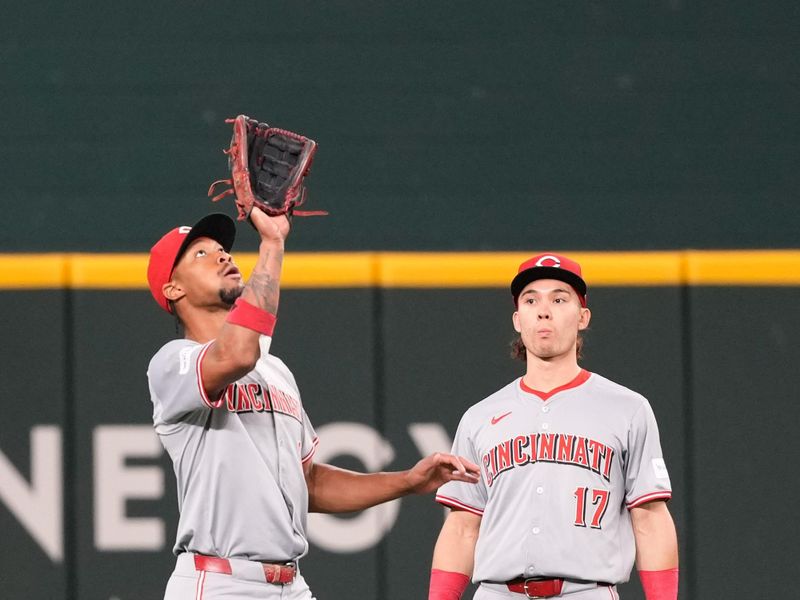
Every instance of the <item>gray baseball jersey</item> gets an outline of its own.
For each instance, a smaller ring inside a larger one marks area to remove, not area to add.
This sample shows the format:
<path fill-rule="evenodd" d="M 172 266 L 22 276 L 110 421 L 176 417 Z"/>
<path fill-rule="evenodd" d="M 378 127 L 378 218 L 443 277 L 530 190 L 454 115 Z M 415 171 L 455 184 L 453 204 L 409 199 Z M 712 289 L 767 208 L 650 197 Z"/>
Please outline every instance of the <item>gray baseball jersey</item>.
<path fill-rule="evenodd" d="M 155 429 L 172 460 L 176 476 L 180 515 L 174 553 L 192 552 L 214 556 L 280 562 L 298 559 L 307 552 L 306 525 L 308 498 L 302 463 L 311 459 L 318 440 L 303 407 L 294 377 L 283 362 L 268 353 L 270 338 L 261 337 L 261 356 L 254 370 L 226 388 L 219 398 L 207 398 L 198 365 L 213 342 L 201 344 L 188 340 L 173 340 L 161 348 L 149 363 L 148 374 Z"/>
<path fill-rule="evenodd" d="M 596 374 L 583 371 L 574 381 L 545 395 L 526 387 L 521 377 L 469 409 L 460 421 L 452 451 L 482 466 L 482 479 L 476 486 L 452 481 L 441 487 L 435 499 L 442 504 L 482 516 L 475 554 L 474 582 L 503 582 L 519 577 L 555 577 L 617 584 L 628 580 L 635 556 L 635 544 L 629 510 L 648 501 L 671 498 L 670 479 L 662 456 L 657 425 L 649 403 L 644 397 Z"/>

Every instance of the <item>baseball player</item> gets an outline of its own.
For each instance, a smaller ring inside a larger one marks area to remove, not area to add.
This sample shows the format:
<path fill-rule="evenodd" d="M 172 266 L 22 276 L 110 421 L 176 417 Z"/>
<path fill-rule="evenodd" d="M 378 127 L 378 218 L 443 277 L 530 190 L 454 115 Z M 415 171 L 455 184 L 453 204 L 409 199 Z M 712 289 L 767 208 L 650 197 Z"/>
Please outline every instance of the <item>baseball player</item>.
<path fill-rule="evenodd" d="M 446 481 L 476 482 L 478 466 L 446 454 L 430 455 L 405 472 L 361 474 L 312 461 L 318 439 L 306 413 L 293 374 L 280 359 L 268 353 L 277 314 L 284 247 L 290 224 L 286 216 L 270 217 L 255 207 L 249 217 L 260 237 L 258 261 L 246 285 L 230 254 L 235 235 L 235 223 L 225 215 L 209 215 L 192 227 L 178 227 L 165 234 L 151 249 L 148 271 L 149 286 L 156 303 L 183 323 L 186 337 L 166 343 L 149 362 L 148 374 L 155 430 L 173 462 L 176 477 L 180 515 L 174 552 L 178 561 L 165 591 L 165 600 L 212 600 L 216 598 L 306 600 L 313 597 L 298 568 L 298 560 L 307 552 L 306 511 L 331 512 L 357 511 L 407 494 L 432 492 Z"/>
<path fill-rule="evenodd" d="M 556 254 L 543 254 L 522 262 L 510 286 L 515 305 L 512 322 L 520 337 L 514 344 L 515 354 L 526 362 L 526 374 L 465 411 L 457 431 L 452 450 L 482 466 L 482 480 L 474 487 L 451 481 L 440 487 L 435 500 L 451 508 L 435 546 L 428 600 L 459 600 L 470 579 L 479 586 L 474 598 L 480 600 L 563 597 L 577 600 L 618 599 L 616 585 L 628 580 L 635 559 L 647 600 L 676 600 L 678 584 L 678 554 L 675 527 L 665 502 L 671 497 L 670 479 L 662 455 L 656 422 L 648 401 L 640 395 L 578 365 L 582 331 L 589 326 L 591 314 L 586 305 L 587 287 L 577 262 Z"/>

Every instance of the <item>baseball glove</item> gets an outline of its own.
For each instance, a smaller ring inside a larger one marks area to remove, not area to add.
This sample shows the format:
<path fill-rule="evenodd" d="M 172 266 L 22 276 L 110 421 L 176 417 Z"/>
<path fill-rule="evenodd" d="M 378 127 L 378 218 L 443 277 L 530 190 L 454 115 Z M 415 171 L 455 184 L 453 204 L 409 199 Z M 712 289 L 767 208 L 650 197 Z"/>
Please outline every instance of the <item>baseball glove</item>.
<path fill-rule="evenodd" d="M 228 155 L 231 179 L 217 180 L 211 184 L 208 194 L 215 202 L 229 195 L 234 195 L 240 221 L 248 218 L 254 205 L 271 216 L 285 214 L 290 217 L 294 214 L 299 216 L 326 215 L 326 211 L 299 211 L 295 209 L 306 201 L 304 179 L 308 174 L 317 146 L 316 142 L 304 136 L 259 122 L 244 115 L 225 121 L 233 124 L 233 133 L 229 149 L 222 151 Z M 220 183 L 232 187 L 214 196 L 214 190 Z"/>

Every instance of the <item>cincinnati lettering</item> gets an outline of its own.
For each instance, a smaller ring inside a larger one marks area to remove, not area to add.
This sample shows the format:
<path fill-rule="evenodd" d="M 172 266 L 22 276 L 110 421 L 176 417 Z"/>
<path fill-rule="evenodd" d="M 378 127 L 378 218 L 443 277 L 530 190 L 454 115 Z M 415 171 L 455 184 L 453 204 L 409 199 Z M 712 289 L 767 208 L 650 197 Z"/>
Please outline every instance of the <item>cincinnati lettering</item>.
<path fill-rule="evenodd" d="M 595 440 L 569 434 L 553 433 L 535 433 L 537 434 L 521 435 L 508 439 L 496 445 L 483 456 L 482 460 L 488 486 L 492 486 L 498 477 L 511 469 L 537 463 L 556 463 L 574 466 L 593 471 L 609 482 L 614 455 L 614 449 Z"/>
<path fill-rule="evenodd" d="M 227 410 L 231 412 L 275 412 L 288 415 L 302 422 L 300 402 L 292 396 L 270 384 L 267 389 L 256 383 L 235 383 L 227 386 L 223 398 Z"/>

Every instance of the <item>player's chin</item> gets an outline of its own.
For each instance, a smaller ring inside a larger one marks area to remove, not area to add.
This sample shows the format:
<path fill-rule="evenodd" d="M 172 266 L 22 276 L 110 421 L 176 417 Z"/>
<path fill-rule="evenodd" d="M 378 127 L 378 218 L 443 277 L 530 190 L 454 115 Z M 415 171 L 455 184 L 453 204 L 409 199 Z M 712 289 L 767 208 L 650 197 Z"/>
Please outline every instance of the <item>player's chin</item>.
<path fill-rule="evenodd" d="M 228 306 L 232 306 L 241 295 L 244 289 L 244 285 L 241 281 L 237 283 L 220 288 L 219 293 L 220 300 Z"/>
<path fill-rule="evenodd" d="M 549 360 L 560 356 L 562 353 L 559 348 L 552 344 L 544 344 L 540 343 L 538 344 L 534 344 L 532 350 L 532 354 L 542 360 Z"/>

